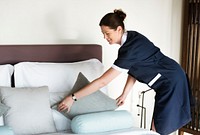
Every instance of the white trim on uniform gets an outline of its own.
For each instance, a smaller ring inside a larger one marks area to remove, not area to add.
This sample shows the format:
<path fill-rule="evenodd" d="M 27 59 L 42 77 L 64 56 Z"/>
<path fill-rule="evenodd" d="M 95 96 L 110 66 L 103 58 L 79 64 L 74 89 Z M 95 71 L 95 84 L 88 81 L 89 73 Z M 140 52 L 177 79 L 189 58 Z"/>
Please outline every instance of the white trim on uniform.
<path fill-rule="evenodd" d="M 124 69 L 117 66 L 113 64 L 112 67 L 114 69 L 121 72 L 126 72 L 127 74 L 128 70 L 129 69 Z"/>
<path fill-rule="evenodd" d="M 162 75 L 159 73 L 147 84 L 150 86 L 152 86 Z"/>

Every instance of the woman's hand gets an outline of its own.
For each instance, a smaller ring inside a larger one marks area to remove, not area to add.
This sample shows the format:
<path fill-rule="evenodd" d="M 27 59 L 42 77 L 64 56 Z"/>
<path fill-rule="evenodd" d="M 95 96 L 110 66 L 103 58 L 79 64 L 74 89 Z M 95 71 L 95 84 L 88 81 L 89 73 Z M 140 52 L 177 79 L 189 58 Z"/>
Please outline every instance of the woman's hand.
<path fill-rule="evenodd" d="M 72 95 L 68 96 L 58 105 L 58 109 L 59 111 L 63 111 L 67 109 L 67 112 L 69 112 L 72 105 L 74 101 L 71 96 Z"/>
<path fill-rule="evenodd" d="M 122 94 L 122 95 L 119 96 L 116 100 L 117 100 L 117 104 L 118 106 L 122 106 L 125 102 L 126 96 Z"/>
<path fill-rule="evenodd" d="M 123 91 L 121 95 L 116 99 L 117 101 L 117 105 L 119 106 L 123 105 L 127 96 L 134 84 L 136 80 L 135 78 L 129 75 L 128 75 L 126 83 Z"/>

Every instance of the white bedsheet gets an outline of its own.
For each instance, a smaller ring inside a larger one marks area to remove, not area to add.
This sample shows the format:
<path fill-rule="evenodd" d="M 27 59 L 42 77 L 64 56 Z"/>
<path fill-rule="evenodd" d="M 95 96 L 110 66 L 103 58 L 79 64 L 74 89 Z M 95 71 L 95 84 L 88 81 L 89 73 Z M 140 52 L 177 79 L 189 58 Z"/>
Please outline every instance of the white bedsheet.
<path fill-rule="evenodd" d="M 107 132 L 100 133 L 90 134 L 74 134 L 71 132 L 54 133 L 48 134 L 40 134 L 43 135 L 159 135 L 158 133 L 151 131 L 147 129 L 143 129 L 135 127 L 134 128 L 122 130 Z"/>

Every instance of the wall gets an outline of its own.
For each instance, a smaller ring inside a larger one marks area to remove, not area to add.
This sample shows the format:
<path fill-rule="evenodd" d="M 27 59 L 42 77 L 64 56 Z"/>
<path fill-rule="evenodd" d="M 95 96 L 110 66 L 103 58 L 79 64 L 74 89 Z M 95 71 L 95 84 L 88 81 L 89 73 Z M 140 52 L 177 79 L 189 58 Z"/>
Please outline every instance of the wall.
<path fill-rule="evenodd" d="M 183 0 L 108 0 L 72 0 L 15 0 L 17 1 L 9 0 L 0 0 L 0 44 L 30 44 L 63 43 L 96 43 L 103 46 L 103 62 L 106 70 L 111 66 L 117 55 L 118 46 L 111 46 L 105 41 L 98 25 L 101 18 L 107 13 L 112 11 L 117 8 L 121 8 L 127 13 L 127 17 L 125 21 L 126 29 L 139 31 L 145 35 L 168 56 L 173 58 L 179 62 L 180 49 L 179 51 L 180 46 L 182 3 Z M 132 113 L 135 121 L 134 125 L 140 127 L 140 116 L 137 115 L 139 110 L 136 106 L 137 102 L 141 104 L 141 100 L 139 101 L 139 92 L 148 89 L 146 85 L 137 82 L 132 91 L 127 99 L 126 104 L 119 109 L 129 109 Z M 109 93 L 111 97 L 116 98 L 121 94 L 126 78 L 126 74 L 122 74 L 109 85 Z M 145 94 L 145 106 L 147 109 L 147 128 L 149 128 L 153 109 L 154 92 L 150 91 Z"/>

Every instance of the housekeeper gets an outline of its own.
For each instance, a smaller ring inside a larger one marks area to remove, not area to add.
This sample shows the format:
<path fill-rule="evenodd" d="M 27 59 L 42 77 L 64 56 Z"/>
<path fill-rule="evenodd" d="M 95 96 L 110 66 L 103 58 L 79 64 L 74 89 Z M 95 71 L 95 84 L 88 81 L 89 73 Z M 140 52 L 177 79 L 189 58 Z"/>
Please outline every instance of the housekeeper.
<path fill-rule="evenodd" d="M 92 93 L 98 90 L 103 87 L 109 83 L 119 75 L 122 71 L 122 69 L 128 69 L 128 75 L 126 83 L 123 91 L 121 95 L 117 98 L 117 102 L 119 106 L 123 105 L 125 100 L 127 96 L 134 84 L 136 80 L 143 83 L 147 84 L 150 88 L 154 89 L 156 93 L 155 98 L 155 104 L 153 116 L 152 121 L 152 125 L 151 129 L 163 135 L 169 134 L 187 124 L 191 120 L 190 103 L 189 90 L 189 86 L 186 75 L 180 65 L 176 62 L 162 53 L 159 48 L 155 46 L 152 42 L 143 35 L 135 31 L 125 31 L 124 21 L 126 14 L 121 10 L 114 10 L 114 12 L 106 14 L 101 20 L 99 24 L 104 37 L 109 43 L 111 45 L 115 44 L 119 44 L 120 46 L 117 59 L 114 62 L 113 66 L 109 69 L 100 77 L 93 81 L 88 85 L 77 92 L 72 95 L 74 96 L 67 96 L 59 105 L 59 110 L 62 111 L 66 109 L 70 112 L 70 108 L 75 100 Z"/>

